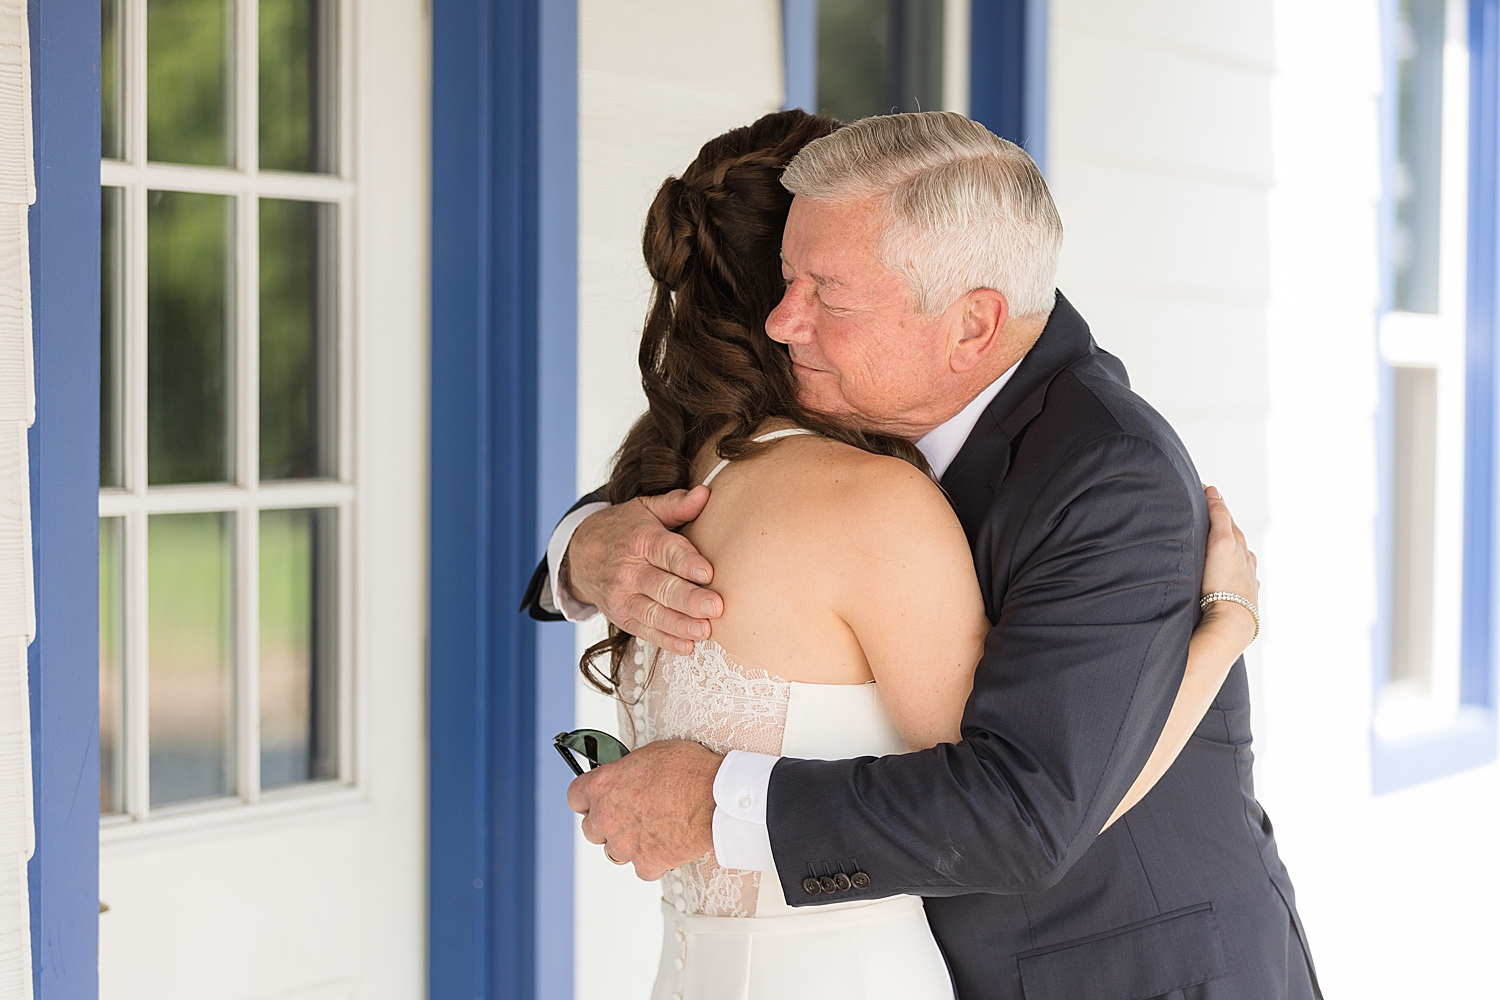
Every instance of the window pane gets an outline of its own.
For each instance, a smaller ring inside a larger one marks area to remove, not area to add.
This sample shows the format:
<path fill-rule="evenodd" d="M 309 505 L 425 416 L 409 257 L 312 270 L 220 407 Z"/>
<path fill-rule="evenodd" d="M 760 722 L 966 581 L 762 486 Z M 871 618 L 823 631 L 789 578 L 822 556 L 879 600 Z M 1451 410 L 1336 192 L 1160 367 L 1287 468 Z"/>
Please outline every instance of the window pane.
<path fill-rule="evenodd" d="M 116 187 L 104 187 L 101 191 L 101 356 L 100 393 L 100 488 L 123 487 L 123 344 L 124 328 L 123 275 L 124 253 L 123 234 L 124 190 Z"/>
<path fill-rule="evenodd" d="M 932 110 L 942 108 L 943 32 L 943 0 L 820 0 L 818 7 L 818 109 L 849 121 L 872 115 L 903 111 Z"/>
<path fill-rule="evenodd" d="M 233 115 L 232 0 L 147 0 L 147 156 L 152 161 L 217 166 L 233 166 Z"/>
<path fill-rule="evenodd" d="M 151 191 L 148 200 L 148 477 L 150 484 L 221 482 L 233 478 L 233 427 L 232 216 L 234 199 L 227 196 Z"/>
<path fill-rule="evenodd" d="M 1441 194 L 1441 162 L 1444 19 L 1445 0 L 1402 0 L 1398 51 L 1399 69 L 1397 159 L 1394 192 L 1396 200 L 1396 224 L 1392 247 L 1395 269 L 1395 309 L 1403 311 L 1437 313 Z"/>
<path fill-rule="evenodd" d="M 122 0 L 101 0 L 101 157 L 111 159 L 121 159 L 124 155 L 123 130 L 123 61 Z"/>
<path fill-rule="evenodd" d="M 263 198 L 260 203 L 260 342 L 259 346 L 260 474 L 262 480 L 336 476 L 336 276 L 337 207 L 331 204 Z"/>
<path fill-rule="evenodd" d="M 156 514 L 149 519 L 149 671 L 150 799 L 153 806 L 197 798 L 229 794 L 234 791 L 234 696 L 232 586 L 233 518 L 227 513 Z"/>
<path fill-rule="evenodd" d="M 101 518 L 99 526 L 99 706 L 100 766 L 100 810 L 102 814 L 120 813 L 124 808 L 124 660 L 123 554 L 124 518 Z"/>
<path fill-rule="evenodd" d="M 334 21 L 335 4 L 329 0 L 259 0 L 259 158 L 262 169 L 310 172 L 335 172 L 336 166 L 336 27 Z"/>
<path fill-rule="evenodd" d="M 259 620 L 261 784 L 265 788 L 337 777 L 336 549 L 336 510 L 329 509 L 266 510 L 260 513 L 259 574 Z"/>

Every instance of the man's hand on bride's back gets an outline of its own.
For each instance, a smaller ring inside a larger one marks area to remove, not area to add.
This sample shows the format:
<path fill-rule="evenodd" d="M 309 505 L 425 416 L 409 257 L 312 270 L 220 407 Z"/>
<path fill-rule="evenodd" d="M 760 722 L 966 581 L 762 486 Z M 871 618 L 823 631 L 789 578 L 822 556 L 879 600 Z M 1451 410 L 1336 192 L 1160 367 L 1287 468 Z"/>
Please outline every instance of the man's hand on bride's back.
<path fill-rule="evenodd" d="M 562 568 L 560 585 L 584 602 L 596 606 L 616 626 L 662 648 L 690 654 L 693 643 L 711 636 L 710 620 L 723 614 L 723 599 L 705 586 L 713 581 L 713 566 L 675 529 L 699 516 L 710 495 L 706 486 L 631 501 L 601 510 L 585 519 L 574 533 Z"/>

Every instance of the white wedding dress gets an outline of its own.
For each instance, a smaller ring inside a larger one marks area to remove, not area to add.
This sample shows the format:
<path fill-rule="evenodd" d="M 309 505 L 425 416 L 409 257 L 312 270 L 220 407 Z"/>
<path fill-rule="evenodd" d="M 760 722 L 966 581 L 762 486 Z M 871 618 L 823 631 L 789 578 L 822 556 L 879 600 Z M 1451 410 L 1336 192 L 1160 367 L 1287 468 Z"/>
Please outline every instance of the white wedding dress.
<path fill-rule="evenodd" d="M 929 928 L 920 897 L 905 895 L 795 908 L 788 905 L 775 874 L 723 869 L 711 853 L 663 877 L 664 940 L 652 1000 L 953 1000 L 947 967 Z M 661 739 L 692 739 L 721 754 L 734 749 L 806 759 L 835 759 L 906 752 L 906 747 L 873 683 L 850 685 L 806 684 L 740 662 L 713 641 L 698 642 L 692 655 L 682 655 L 635 640 L 619 691 L 622 739 L 633 748 Z"/>

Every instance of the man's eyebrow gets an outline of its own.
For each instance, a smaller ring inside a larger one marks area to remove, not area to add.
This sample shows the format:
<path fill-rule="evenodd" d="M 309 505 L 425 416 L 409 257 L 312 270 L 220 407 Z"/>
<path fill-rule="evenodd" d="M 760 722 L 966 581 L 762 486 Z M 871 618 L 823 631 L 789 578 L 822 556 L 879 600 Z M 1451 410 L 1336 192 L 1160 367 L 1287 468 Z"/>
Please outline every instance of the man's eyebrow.
<path fill-rule="evenodd" d="M 836 277 L 826 275 L 822 275 L 812 272 L 808 272 L 809 276 L 821 287 L 844 287 L 847 283 Z M 783 252 L 778 254 L 781 264 L 792 269 L 795 273 L 795 268 L 787 262 Z"/>

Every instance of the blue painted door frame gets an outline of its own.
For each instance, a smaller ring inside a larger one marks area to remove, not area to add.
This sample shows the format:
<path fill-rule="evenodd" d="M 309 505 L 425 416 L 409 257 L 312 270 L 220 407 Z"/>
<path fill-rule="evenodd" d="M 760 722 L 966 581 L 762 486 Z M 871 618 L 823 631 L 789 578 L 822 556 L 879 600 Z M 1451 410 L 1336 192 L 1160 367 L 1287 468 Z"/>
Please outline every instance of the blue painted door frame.
<path fill-rule="evenodd" d="M 100 139 L 99 89 L 100 7 L 98 0 L 31 0 L 29 7 L 37 201 L 29 216 L 37 418 L 28 436 L 37 634 L 28 656 L 37 850 L 28 867 L 34 995 L 39 1000 L 88 1000 L 97 996 L 98 898 L 98 490 Z"/>
<path fill-rule="evenodd" d="M 1045 173 L 1046 167 L 1048 0 L 972 0 L 970 20 L 971 46 L 970 69 L 970 116 L 997 134 L 1024 147 Z"/>
<path fill-rule="evenodd" d="M 545 743 L 557 729 L 572 728 L 572 630 L 555 626 L 545 634 L 516 609 L 551 522 L 573 499 L 576 236 L 576 7 L 570 0 L 436 0 L 433 5 L 431 410 L 429 987 L 432 1000 L 572 996 L 572 825 L 562 800 L 561 765 L 547 762 Z"/>

